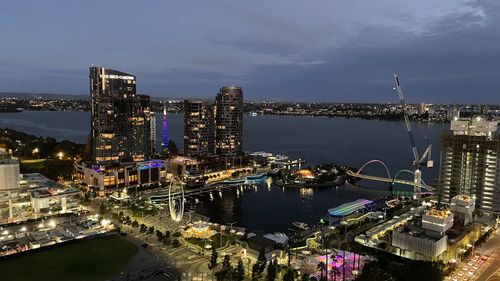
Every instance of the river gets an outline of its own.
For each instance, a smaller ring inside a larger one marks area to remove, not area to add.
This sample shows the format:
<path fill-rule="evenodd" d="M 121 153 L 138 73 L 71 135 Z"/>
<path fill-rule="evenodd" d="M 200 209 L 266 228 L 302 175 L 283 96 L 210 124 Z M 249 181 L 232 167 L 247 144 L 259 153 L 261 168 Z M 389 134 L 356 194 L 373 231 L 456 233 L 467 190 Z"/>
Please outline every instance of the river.
<path fill-rule="evenodd" d="M 244 116 L 244 151 L 264 151 L 296 157 L 305 158 L 311 165 L 330 162 L 360 167 L 369 160 L 376 159 L 382 160 L 393 173 L 401 169 L 411 169 L 412 157 L 404 122 L 335 118 L 272 116 Z M 358 198 L 375 199 L 384 194 L 387 184 L 361 183 L 371 188 L 362 188 L 345 185 L 337 187 L 310 189 L 283 189 L 274 185 L 269 189 L 263 184 L 256 189 L 248 189 L 238 195 L 236 191 L 224 191 L 221 197 L 215 193 L 212 201 L 208 196 L 200 197 L 200 202 L 193 207 L 195 211 L 210 216 L 213 221 L 222 223 L 237 222 L 236 225 L 268 231 L 285 231 L 293 221 L 316 222 L 319 216 L 324 215 L 327 209 Z M 90 126 L 89 113 L 81 112 L 26 111 L 19 113 L 0 113 L 0 128 L 6 127 L 41 136 L 49 136 L 83 143 L 87 139 Z M 423 131 L 433 145 L 434 168 L 423 170 L 423 177 L 427 183 L 431 183 L 437 178 L 439 169 L 439 138 L 441 133 L 449 129 L 448 124 L 413 124 L 417 142 L 421 151 L 425 146 Z M 168 130 L 169 136 L 181 150 L 183 143 L 183 116 L 178 114 L 168 114 Z M 364 170 L 367 174 L 380 175 L 387 174 L 378 164 L 371 164 Z M 161 136 L 161 119 L 158 115 L 157 135 Z"/>

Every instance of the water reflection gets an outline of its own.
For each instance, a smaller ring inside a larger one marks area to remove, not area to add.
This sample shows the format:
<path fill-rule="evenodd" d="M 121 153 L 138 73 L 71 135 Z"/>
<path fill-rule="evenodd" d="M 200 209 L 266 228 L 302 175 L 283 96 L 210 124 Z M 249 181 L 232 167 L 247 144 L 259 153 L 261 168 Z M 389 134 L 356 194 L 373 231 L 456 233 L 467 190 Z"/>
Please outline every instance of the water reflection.
<path fill-rule="evenodd" d="M 301 221 L 311 224 L 316 223 L 321 215 L 325 215 L 327 209 L 359 198 L 370 199 L 376 199 L 387 194 L 387 187 L 366 188 L 349 185 L 344 185 L 337 187 L 303 188 L 284 188 L 263 180 L 259 185 L 237 186 L 220 190 L 222 196 L 198 195 L 199 203 L 189 206 L 196 212 L 210 217 L 212 222 L 224 224 L 235 222 L 237 226 L 242 226 L 252 229 L 261 229 L 265 231 L 278 231 L 285 232 L 290 228 L 293 221 Z"/>
<path fill-rule="evenodd" d="M 312 199 L 314 194 L 314 192 L 313 188 L 299 188 L 300 196 L 305 199 Z"/>

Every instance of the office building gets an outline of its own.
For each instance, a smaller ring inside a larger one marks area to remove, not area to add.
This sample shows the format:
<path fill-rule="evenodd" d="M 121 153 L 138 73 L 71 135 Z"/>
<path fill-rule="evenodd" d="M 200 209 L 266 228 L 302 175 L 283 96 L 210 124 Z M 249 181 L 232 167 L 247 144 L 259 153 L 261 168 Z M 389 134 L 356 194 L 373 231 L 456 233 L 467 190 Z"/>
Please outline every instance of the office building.
<path fill-rule="evenodd" d="M 211 156 L 215 154 L 215 142 L 214 119 L 214 108 L 208 101 L 192 100 L 184 100 L 184 154 L 192 157 L 201 158 Z"/>
<path fill-rule="evenodd" d="M 500 137 L 497 131 L 498 122 L 484 120 L 480 118 L 462 119 L 451 121 L 451 130 L 442 135 L 441 140 L 441 163 L 438 187 L 439 194 L 442 202 L 449 204 L 452 198 L 458 195 L 465 195 L 475 198 L 475 209 L 482 213 L 489 214 L 500 214 L 500 160 L 499 156 L 500 148 Z"/>
<path fill-rule="evenodd" d="M 90 71 L 91 117 L 92 157 L 92 163 L 100 165 L 113 165 L 121 162 L 138 161 L 149 159 L 151 152 L 150 132 L 151 128 L 149 103 L 149 96 L 136 95 L 136 77 L 130 74 L 101 67 L 90 67 Z"/>
<path fill-rule="evenodd" d="M 243 134 L 243 92 L 241 87 L 230 86 L 228 87 L 222 87 L 216 98 L 216 114 L 215 118 L 216 130 L 216 154 L 222 156 L 236 157 L 243 155 L 243 146 L 242 142 Z"/>
<path fill-rule="evenodd" d="M 12 155 L 12 151 L 0 148 L 0 192 L 11 191 L 17 191 L 19 188 L 20 177 L 19 176 L 20 171 L 19 166 L 19 160 Z"/>

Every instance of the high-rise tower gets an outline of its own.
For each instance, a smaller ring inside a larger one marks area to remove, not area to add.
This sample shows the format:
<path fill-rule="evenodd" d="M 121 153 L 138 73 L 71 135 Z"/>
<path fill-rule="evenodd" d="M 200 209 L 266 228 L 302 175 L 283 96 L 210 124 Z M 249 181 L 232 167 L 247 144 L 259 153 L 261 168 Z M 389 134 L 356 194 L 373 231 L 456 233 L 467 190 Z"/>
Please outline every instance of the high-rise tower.
<path fill-rule="evenodd" d="M 162 148 L 164 151 L 168 149 L 168 140 L 167 121 L 167 117 L 166 104 L 164 101 L 162 120 Z"/>
<path fill-rule="evenodd" d="M 148 96 L 142 95 L 136 95 L 136 77 L 130 74 L 101 67 L 90 67 L 89 75 L 90 81 L 91 109 L 92 163 L 102 165 L 111 165 L 123 162 L 144 160 L 149 158 L 151 153 L 150 142 L 150 123 L 148 118 L 150 114 L 150 101 Z"/>
<path fill-rule="evenodd" d="M 451 131 L 442 135 L 441 140 L 441 163 L 438 190 L 443 202 L 450 203 L 451 199 L 458 195 L 467 195 L 475 199 L 475 205 L 477 210 L 487 213 L 500 214 L 500 136 L 497 132 L 497 122 L 484 120 L 478 118 L 466 120 L 455 120 L 451 122 Z"/>
<path fill-rule="evenodd" d="M 233 86 L 229 86 L 221 88 L 216 98 L 216 115 L 215 119 L 216 129 L 216 151 L 217 155 L 234 157 L 243 155 L 243 147 L 242 143 L 243 133 L 243 92 L 241 87 Z"/>
<path fill-rule="evenodd" d="M 214 117 L 213 106 L 208 101 L 192 100 L 184 100 L 184 154 L 194 157 L 207 157 L 215 154 L 215 146 Z"/>

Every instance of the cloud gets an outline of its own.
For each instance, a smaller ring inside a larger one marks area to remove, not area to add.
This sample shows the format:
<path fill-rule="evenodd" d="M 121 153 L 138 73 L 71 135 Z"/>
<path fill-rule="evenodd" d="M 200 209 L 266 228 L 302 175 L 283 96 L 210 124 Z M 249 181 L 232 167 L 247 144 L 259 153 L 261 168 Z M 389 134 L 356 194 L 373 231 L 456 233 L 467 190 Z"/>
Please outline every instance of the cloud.
<path fill-rule="evenodd" d="M 440 93 L 432 95 L 432 79 L 441 79 L 452 88 L 453 84 L 469 83 L 476 78 L 487 83 L 482 86 L 485 93 L 476 97 L 486 101 L 494 98 L 485 87 L 493 88 L 495 84 L 487 79 L 497 74 L 500 38 L 497 30 L 500 7 L 495 1 L 451 0 L 361 0 L 341 1 L 321 0 L 310 2 L 290 0 L 263 1 L 201 1 L 195 4 L 184 1 L 152 1 L 147 4 L 126 0 L 118 2 L 48 2 L 28 1 L 22 5 L 9 4 L 0 11 L 0 47 L 5 63 L 0 64 L 0 71 L 5 74 L 2 83 L 3 90 L 40 88 L 45 91 L 84 93 L 88 91 L 87 68 L 92 63 L 119 69 L 138 75 L 139 89 L 153 95 L 169 93 L 191 94 L 211 96 L 223 84 L 236 82 L 246 87 L 255 98 L 375 101 L 384 99 L 372 94 L 383 91 L 391 82 L 390 73 L 399 71 L 411 90 L 422 82 L 429 98 L 441 99 Z M 458 101 L 467 99 L 465 91 L 468 87 L 457 91 Z"/>

